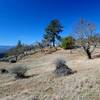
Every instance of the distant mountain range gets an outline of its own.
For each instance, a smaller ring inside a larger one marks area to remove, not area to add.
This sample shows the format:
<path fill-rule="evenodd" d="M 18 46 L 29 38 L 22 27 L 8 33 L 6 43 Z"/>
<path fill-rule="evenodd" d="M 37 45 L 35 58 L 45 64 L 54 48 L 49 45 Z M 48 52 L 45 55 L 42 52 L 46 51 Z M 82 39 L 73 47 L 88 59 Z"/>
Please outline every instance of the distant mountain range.
<path fill-rule="evenodd" d="M 5 53 L 6 52 L 11 48 L 13 47 L 11 46 L 0 46 L 0 53 Z"/>
<path fill-rule="evenodd" d="M 12 48 L 12 46 L 0 46 L 0 58 L 3 58 L 5 54 L 8 50 Z"/>

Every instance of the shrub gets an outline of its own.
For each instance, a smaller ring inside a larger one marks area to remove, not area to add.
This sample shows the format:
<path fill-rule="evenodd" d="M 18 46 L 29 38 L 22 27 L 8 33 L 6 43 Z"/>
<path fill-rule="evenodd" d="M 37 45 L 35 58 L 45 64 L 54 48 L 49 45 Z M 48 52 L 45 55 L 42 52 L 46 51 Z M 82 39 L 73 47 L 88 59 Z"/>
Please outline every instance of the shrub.
<path fill-rule="evenodd" d="M 61 47 L 64 49 L 73 49 L 75 43 L 75 39 L 71 36 L 69 36 L 64 38 L 63 38 L 61 42 Z"/>
<path fill-rule="evenodd" d="M 55 62 L 56 67 L 55 72 L 56 75 L 59 76 L 63 76 L 68 75 L 73 73 L 72 69 L 71 69 L 66 65 L 66 61 L 62 59 L 57 59 Z"/>
<path fill-rule="evenodd" d="M 11 69 L 11 73 L 14 74 L 15 74 L 15 78 L 25 78 L 26 77 L 25 74 L 26 73 L 28 69 L 26 67 L 19 65 L 16 66 Z"/>

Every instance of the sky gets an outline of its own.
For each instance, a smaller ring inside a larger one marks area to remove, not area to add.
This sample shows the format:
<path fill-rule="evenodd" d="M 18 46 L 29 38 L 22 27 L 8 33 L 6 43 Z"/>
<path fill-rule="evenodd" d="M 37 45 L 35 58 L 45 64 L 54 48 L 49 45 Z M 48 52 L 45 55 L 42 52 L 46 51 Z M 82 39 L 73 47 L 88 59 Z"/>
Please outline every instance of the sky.
<path fill-rule="evenodd" d="M 63 31 L 61 34 L 61 36 L 65 36 L 69 35 L 73 33 L 74 24 L 82 18 L 96 24 L 96 31 L 99 32 L 100 32 L 100 0 L 0 0 L 0 45 L 16 45 L 17 41 L 20 40 L 24 43 L 27 44 L 31 44 L 35 42 L 36 41 L 40 41 L 42 38 L 45 31 L 44 31 L 46 27 L 50 22 L 50 21 L 54 19 L 58 19 L 64 27 Z"/>

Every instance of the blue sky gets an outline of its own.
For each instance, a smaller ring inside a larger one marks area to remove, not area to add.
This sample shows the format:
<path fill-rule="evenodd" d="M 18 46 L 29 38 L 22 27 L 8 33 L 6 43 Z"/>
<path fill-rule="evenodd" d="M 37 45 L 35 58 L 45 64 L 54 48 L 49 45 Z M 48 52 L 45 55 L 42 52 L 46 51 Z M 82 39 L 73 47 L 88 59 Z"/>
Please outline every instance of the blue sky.
<path fill-rule="evenodd" d="M 44 31 L 45 28 L 52 19 L 59 19 L 63 26 L 64 26 L 64 31 L 60 34 L 63 36 L 65 36 L 69 34 L 69 33 L 73 33 L 74 24 L 81 18 L 83 18 L 96 24 L 97 30 L 97 32 L 100 32 L 100 0 L 0 0 L 0 45 L 15 45 L 19 39 L 20 40 L 26 44 L 31 44 L 35 42 L 36 41 L 40 41 L 42 38 Z"/>

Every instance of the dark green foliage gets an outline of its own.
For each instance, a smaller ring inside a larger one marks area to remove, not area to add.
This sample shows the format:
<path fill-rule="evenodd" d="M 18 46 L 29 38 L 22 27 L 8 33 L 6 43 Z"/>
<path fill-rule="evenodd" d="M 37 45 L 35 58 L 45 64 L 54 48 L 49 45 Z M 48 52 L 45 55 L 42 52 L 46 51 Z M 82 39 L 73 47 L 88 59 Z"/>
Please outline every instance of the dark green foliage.
<path fill-rule="evenodd" d="M 68 36 L 68 37 L 63 38 L 61 42 L 61 47 L 64 49 L 72 49 L 73 48 L 75 44 L 75 40 L 72 36 Z"/>
<path fill-rule="evenodd" d="M 59 33 L 63 31 L 63 29 L 62 31 L 63 27 L 60 23 L 59 20 L 55 19 L 54 20 L 53 19 L 47 27 L 46 26 L 44 37 L 45 40 L 49 41 L 49 43 L 53 43 L 54 48 L 55 47 L 55 43 L 56 39 L 59 40 L 61 40 L 61 38 L 59 34 L 61 34 Z"/>
<path fill-rule="evenodd" d="M 19 39 L 16 47 L 17 48 L 21 48 L 23 46 L 20 40 Z"/>

